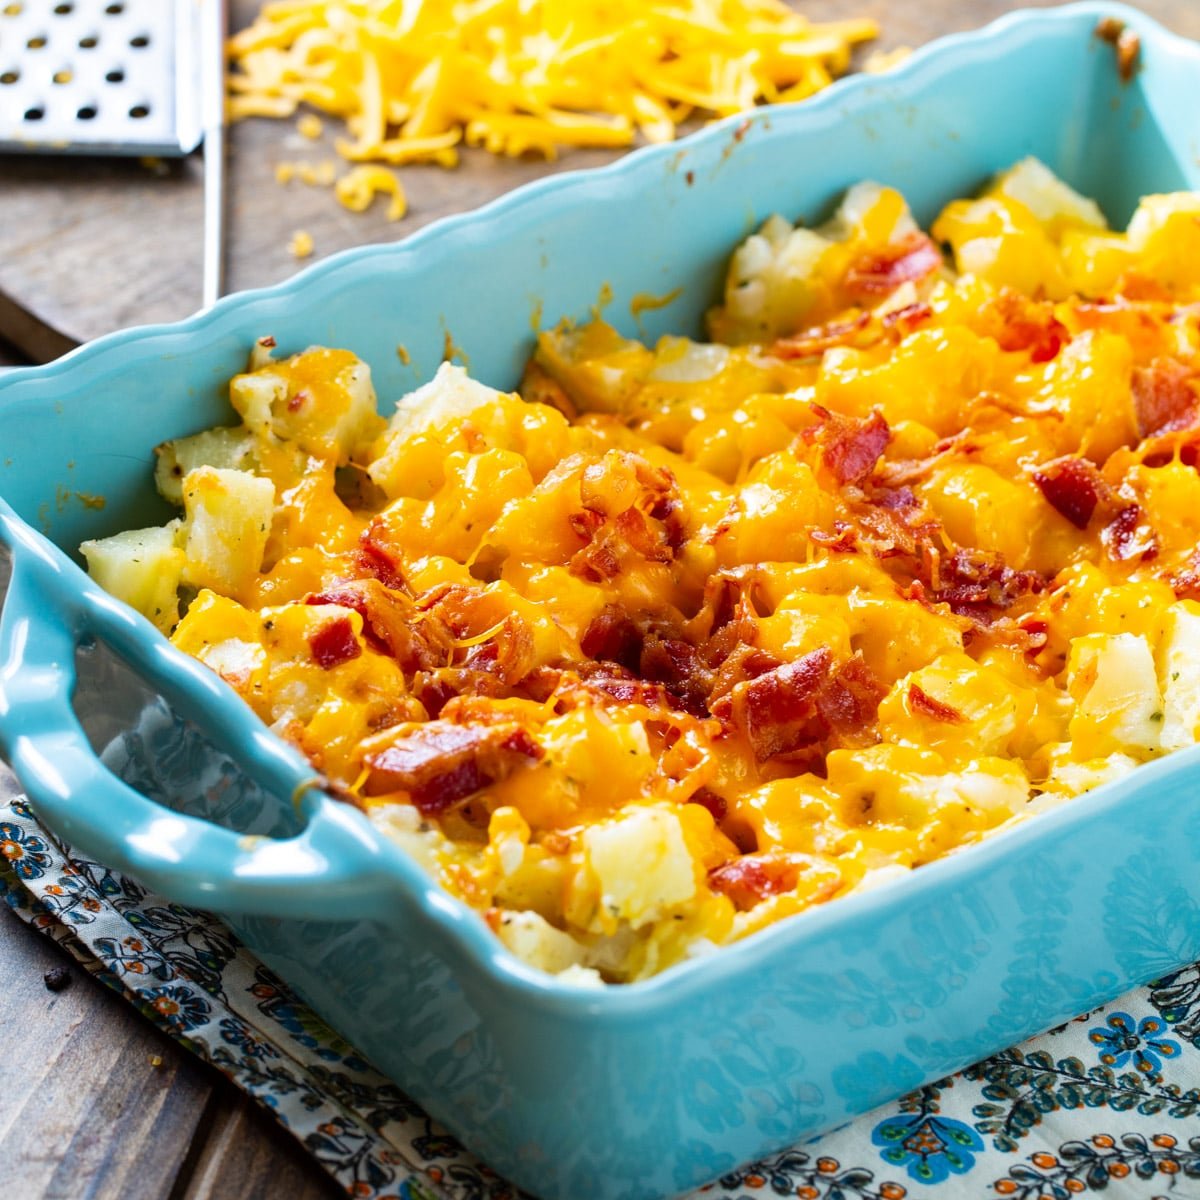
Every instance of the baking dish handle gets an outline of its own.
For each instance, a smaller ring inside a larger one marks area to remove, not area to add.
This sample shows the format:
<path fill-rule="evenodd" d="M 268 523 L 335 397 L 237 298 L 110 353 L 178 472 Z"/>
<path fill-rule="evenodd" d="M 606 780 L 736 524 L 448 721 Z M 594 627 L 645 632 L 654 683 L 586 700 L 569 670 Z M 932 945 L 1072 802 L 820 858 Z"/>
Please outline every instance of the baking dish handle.
<path fill-rule="evenodd" d="M 0 618 L 0 746 L 39 815 L 84 855 L 130 874 L 174 902 L 216 911 L 273 917 L 333 919 L 379 916 L 389 897 L 383 861 L 387 851 L 373 831 L 346 806 L 321 792 L 322 779 L 251 719 L 244 706 L 212 673 L 151 635 L 143 619 L 88 581 L 83 587 L 65 577 L 69 570 L 7 513 L 0 511 L 0 539 L 11 552 L 11 580 Z M 307 818 L 304 830 L 290 840 L 248 836 L 163 807 L 121 781 L 98 759 L 72 706 L 77 646 L 90 634 L 100 638 L 135 667 L 178 710 L 244 764 L 256 783 L 277 796 L 291 796 Z"/>

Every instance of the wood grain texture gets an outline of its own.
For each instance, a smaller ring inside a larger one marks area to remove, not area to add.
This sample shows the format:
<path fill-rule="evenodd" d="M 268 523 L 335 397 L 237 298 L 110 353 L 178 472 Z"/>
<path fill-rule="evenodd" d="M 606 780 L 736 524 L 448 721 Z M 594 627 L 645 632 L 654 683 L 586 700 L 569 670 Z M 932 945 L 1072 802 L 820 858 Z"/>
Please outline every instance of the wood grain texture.
<path fill-rule="evenodd" d="M 133 1008 L 86 975 L 54 943 L 26 928 L 6 908 L 0 916 L 0 1033 L 6 1048 L 0 1059 L 0 1164 L 14 1191 L 0 1186 L 0 1193 L 23 1200 L 69 1200 L 84 1194 L 91 1200 L 162 1200 L 174 1184 L 212 1089 L 189 1054 L 140 1017 Z M 43 976 L 53 968 L 66 965 L 72 973 L 72 985 L 57 994 L 46 989 Z"/>
<path fill-rule="evenodd" d="M 168 1200 L 334 1200 L 346 1194 L 332 1179 L 316 1168 L 293 1139 L 269 1120 L 252 1101 L 230 1089 L 231 1094 L 219 1093 L 205 1118 L 205 1138 Z"/>
<path fill-rule="evenodd" d="M 202 221 L 201 160 L 195 157 L 151 171 L 135 161 L 10 158 L 0 163 L 0 333 L 39 362 L 55 357 L 71 344 L 129 325 L 180 319 L 196 309 L 200 299 Z M 517 185 L 546 174 L 611 161 L 613 151 L 565 152 L 557 162 L 495 160 L 481 151 L 467 151 L 458 171 L 419 166 L 399 170 L 411 201 L 410 215 L 399 224 L 385 221 L 381 200 L 366 214 L 351 214 L 338 205 L 330 189 L 275 182 L 276 163 L 333 161 L 334 121 L 318 143 L 301 138 L 290 121 L 249 120 L 235 125 L 230 134 L 228 255 L 230 291 L 262 286 L 287 278 L 301 266 L 287 251 L 292 233 L 303 228 L 315 238 L 315 260 L 353 246 L 402 238 L 438 217 L 475 207 Z M 816 20 L 867 14 L 876 18 L 884 32 L 871 49 L 918 45 L 941 34 L 978 26 L 1021 5 L 1008 0 L 807 0 L 797 6 Z M 1200 38 L 1200 4 L 1193 0 L 1141 0 L 1141 8 L 1181 34 Z M 257 7 L 255 0 L 231 0 L 233 28 L 248 23 Z M 1058 0 L 1026 0 L 1026 5 L 1046 7 Z"/>

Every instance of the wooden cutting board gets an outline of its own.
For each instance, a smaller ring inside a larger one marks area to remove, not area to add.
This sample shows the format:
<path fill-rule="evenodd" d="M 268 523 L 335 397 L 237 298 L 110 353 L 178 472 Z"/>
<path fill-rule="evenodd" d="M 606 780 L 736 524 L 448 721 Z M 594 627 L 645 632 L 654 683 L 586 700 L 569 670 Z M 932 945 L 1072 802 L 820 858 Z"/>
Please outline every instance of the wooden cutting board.
<path fill-rule="evenodd" d="M 78 343 L 125 326 L 179 319 L 194 311 L 200 303 L 202 223 L 202 163 L 198 156 L 152 169 L 136 161 L 30 157 L 0 158 L 0 336 L 36 361 L 47 361 Z M 330 120 L 320 141 L 311 142 L 297 134 L 294 121 L 255 120 L 235 124 L 230 133 L 228 200 L 228 289 L 237 290 L 277 283 L 300 268 L 287 246 L 294 232 L 305 229 L 315 240 L 312 261 L 352 246 L 400 239 L 436 218 L 476 206 L 516 186 L 547 173 L 597 165 L 615 156 L 607 151 L 568 151 L 557 162 L 500 160 L 468 150 L 456 171 L 421 165 L 399 171 L 410 199 L 410 213 L 401 223 L 386 222 L 381 199 L 367 214 L 352 214 L 339 206 L 330 189 L 275 182 L 275 167 L 281 162 L 336 160 L 332 139 L 340 132 Z M 868 14 L 879 22 L 883 35 L 870 49 L 915 46 L 942 34 L 977 26 L 1020 6 L 1050 6 L 1052 0 L 798 0 L 797 7 L 815 20 Z M 1200 38 L 1200 4 L 1195 0 L 1140 0 L 1142 9 L 1185 36 Z M 259 5 L 253 0 L 231 0 L 231 26 L 248 25 Z"/>

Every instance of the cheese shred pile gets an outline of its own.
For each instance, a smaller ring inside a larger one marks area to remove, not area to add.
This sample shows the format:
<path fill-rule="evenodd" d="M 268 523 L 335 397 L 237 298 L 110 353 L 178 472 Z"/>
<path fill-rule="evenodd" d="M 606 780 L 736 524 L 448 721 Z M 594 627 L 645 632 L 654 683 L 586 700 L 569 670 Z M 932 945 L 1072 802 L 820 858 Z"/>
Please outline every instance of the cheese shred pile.
<path fill-rule="evenodd" d="M 847 70 L 853 45 L 876 36 L 876 24 L 866 19 L 814 25 L 780 0 L 280 0 L 266 4 L 253 24 L 230 39 L 230 116 L 290 117 L 302 103 L 344 121 L 349 136 L 338 140 L 337 149 L 346 160 L 395 165 L 424 162 L 456 167 L 459 145 L 482 146 L 497 155 L 539 154 L 550 160 L 564 146 L 625 147 L 639 136 L 650 142 L 670 141 L 680 123 L 694 116 L 724 117 L 756 106 L 807 98 Z"/>

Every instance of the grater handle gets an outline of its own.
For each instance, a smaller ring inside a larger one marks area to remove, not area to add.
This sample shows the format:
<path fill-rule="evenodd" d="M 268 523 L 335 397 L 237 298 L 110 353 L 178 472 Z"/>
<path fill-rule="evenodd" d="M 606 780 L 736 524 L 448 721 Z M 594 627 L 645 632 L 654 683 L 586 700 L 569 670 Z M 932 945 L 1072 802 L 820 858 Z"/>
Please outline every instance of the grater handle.
<path fill-rule="evenodd" d="M 201 36 L 202 72 L 202 123 L 204 174 L 204 234 L 202 307 L 206 309 L 214 305 L 224 292 L 226 126 L 225 115 L 225 45 L 227 29 L 227 0 L 206 0 Z"/>

